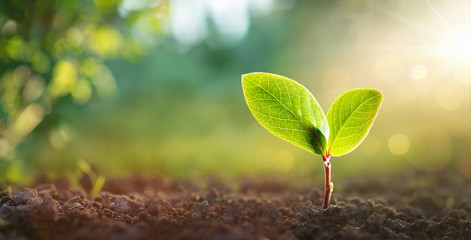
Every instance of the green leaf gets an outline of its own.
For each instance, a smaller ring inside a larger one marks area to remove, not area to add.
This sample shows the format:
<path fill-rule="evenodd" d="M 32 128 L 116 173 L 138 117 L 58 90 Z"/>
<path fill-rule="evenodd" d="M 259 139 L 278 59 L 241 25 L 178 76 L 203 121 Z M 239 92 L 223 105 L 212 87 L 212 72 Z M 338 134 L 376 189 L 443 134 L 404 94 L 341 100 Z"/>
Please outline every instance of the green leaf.
<path fill-rule="evenodd" d="M 242 85 L 246 101 L 249 108 L 257 121 L 270 132 L 284 140 L 288 141 L 297 146 L 317 154 L 325 155 L 329 130 L 326 118 L 321 108 L 316 100 L 312 95 L 305 87 L 291 79 L 278 75 L 266 73 L 250 73 L 242 76 Z"/>
<path fill-rule="evenodd" d="M 368 133 L 371 127 L 379 109 L 382 103 L 383 95 L 379 90 L 367 88 L 358 88 L 345 92 L 335 100 L 328 112 L 327 117 L 329 124 L 330 131 L 329 146 L 329 153 L 333 156 L 340 156 L 348 153 L 354 150 L 364 139 Z"/>

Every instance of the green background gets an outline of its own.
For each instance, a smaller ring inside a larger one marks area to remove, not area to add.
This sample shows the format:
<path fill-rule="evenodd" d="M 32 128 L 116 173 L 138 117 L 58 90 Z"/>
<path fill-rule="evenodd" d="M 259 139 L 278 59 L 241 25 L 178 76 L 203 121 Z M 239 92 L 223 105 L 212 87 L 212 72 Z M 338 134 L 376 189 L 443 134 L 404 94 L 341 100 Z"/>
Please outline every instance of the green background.
<path fill-rule="evenodd" d="M 272 136 L 255 121 L 243 98 L 240 75 L 258 71 L 277 73 L 298 81 L 309 89 L 317 99 L 325 112 L 342 92 L 357 87 L 379 88 L 384 94 L 384 101 L 370 133 L 358 149 L 347 155 L 332 159 L 334 179 L 376 173 L 382 174 L 418 169 L 433 173 L 446 167 L 471 177 L 471 131 L 469 61 L 469 50 L 454 38 L 456 32 L 469 26 L 465 11 L 458 1 L 402 1 L 304 1 L 282 0 L 232 1 L 121 1 L 115 0 L 75 1 L 21 1 L 0 2 L 0 78 L 1 118 L 0 153 L 1 179 L 15 182 L 33 178 L 39 173 L 69 174 L 77 170 L 77 159 L 82 159 L 106 175 L 153 174 L 175 177 L 204 176 L 248 176 L 277 175 L 294 179 L 314 178 L 322 181 L 322 158 Z"/>

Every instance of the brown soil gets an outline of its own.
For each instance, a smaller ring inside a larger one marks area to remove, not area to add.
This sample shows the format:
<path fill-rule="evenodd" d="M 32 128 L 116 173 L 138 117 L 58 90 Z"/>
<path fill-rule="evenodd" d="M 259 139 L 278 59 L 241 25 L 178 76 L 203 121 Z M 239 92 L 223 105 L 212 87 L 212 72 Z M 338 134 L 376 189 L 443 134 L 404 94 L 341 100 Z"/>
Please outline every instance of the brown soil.
<path fill-rule="evenodd" d="M 108 180 L 100 195 L 93 199 L 83 190 L 71 190 L 66 178 L 53 181 L 41 178 L 30 188 L 14 188 L 11 193 L 3 191 L 0 196 L 0 239 L 471 239 L 471 185 L 469 180 L 451 172 L 442 172 L 437 174 L 411 173 L 389 179 L 367 178 L 337 182 L 344 189 L 334 191 L 331 206 L 325 210 L 320 207 L 322 203 L 322 193 L 320 188 L 297 186 L 277 179 L 245 179 L 231 183 L 210 179 L 201 182 L 189 181 L 165 181 L 161 179 L 135 176 L 131 178 Z M 88 184 L 83 184 L 85 190 Z"/>

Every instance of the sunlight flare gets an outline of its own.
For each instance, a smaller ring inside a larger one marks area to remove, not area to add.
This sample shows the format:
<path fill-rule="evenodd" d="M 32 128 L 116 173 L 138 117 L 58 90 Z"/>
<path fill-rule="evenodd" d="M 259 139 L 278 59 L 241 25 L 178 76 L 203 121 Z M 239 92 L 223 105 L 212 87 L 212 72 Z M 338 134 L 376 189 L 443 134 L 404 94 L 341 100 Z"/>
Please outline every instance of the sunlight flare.
<path fill-rule="evenodd" d="M 469 30 L 463 30 L 457 31 L 453 34 L 448 42 L 441 42 L 437 43 L 434 47 L 434 54 L 437 56 L 451 56 L 456 58 L 465 59 L 469 59 L 471 56 L 471 29 Z"/>

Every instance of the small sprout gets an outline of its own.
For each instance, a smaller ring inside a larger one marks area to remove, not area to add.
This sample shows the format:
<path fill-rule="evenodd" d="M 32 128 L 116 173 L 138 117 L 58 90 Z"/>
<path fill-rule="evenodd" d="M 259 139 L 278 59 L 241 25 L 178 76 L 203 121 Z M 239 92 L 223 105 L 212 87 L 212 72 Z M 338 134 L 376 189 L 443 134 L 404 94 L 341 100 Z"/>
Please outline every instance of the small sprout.
<path fill-rule="evenodd" d="M 81 172 L 81 175 L 84 176 L 88 177 L 90 180 L 92 185 L 90 191 L 92 198 L 94 198 L 99 195 L 100 192 L 103 187 L 106 180 L 105 176 L 103 175 L 98 174 L 98 172 L 93 169 L 87 162 L 82 159 L 77 160 L 77 165 Z"/>
<path fill-rule="evenodd" d="M 91 193 L 91 195 L 93 198 L 98 196 L 100 193 L 103 187 L 106 180 L 105 176 L 104 175 L 100 175 L 95 179 Z"/>
<path fill-rule="evenodd" d="M 344 155 L 356 149 L 367 135 L 376 117 L 384 96 L 379 90 L 368 88 L 359 88 L 347 91 L 338 97 L 334 102 L 326 115 L 312 94 L 305 87 L 293 80 L 279 75 L 267 73 L 250 73 L 242 76 L 242 86 L 248 107 L 257 121 L 272 134 L 297 146 L 306 150 L 322 156 L 324 161 L 325 185 L 323 208 L 328 208 L 334 186 L 331 180 L 331 165 L 330 158 Z"/>

